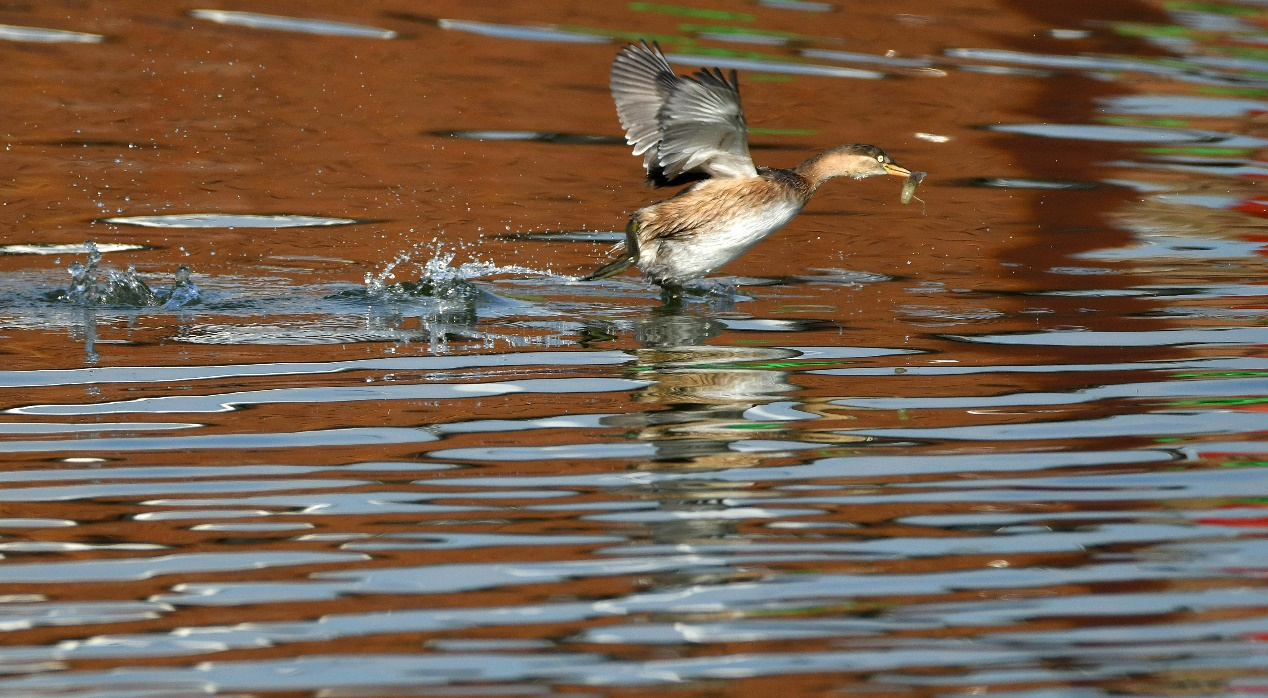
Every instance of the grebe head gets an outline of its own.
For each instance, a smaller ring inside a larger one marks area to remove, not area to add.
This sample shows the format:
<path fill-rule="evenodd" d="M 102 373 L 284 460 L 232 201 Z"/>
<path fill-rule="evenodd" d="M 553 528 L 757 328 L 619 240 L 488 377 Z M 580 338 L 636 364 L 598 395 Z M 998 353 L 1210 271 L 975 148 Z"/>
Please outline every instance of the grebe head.
<path fill-rule="evenodd" d="M 891 175 L 906 178 L 911 176 L 910 171 L 896 164 L 891 157 L 880 148 L 865 144 L 850 144 L 833 148 L 812 159 L 817 161 L 815 169 L 825 179 L 844 176 L 858 179 L 880 175 Z"/>

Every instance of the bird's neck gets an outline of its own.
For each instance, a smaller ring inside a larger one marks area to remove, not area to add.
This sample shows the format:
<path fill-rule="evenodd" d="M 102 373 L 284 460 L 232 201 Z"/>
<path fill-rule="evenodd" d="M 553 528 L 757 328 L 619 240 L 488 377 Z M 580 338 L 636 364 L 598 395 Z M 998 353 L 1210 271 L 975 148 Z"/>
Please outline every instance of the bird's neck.
<path fill-rule="evenodd" d="M 800 176 L 806 181 L 811 193 L 828 180 L 839 177 L 854 177 L 858 174 L 854 165 L 853 159 L 845 157 L 835 149 L 814 156 L 793 167 L 792 171 Z"/>

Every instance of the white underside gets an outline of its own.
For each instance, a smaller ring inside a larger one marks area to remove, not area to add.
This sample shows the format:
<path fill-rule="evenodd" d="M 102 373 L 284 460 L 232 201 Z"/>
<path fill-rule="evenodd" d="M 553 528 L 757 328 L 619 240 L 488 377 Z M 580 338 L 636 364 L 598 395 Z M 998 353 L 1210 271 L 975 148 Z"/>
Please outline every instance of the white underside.
<path fill-rule="evenodd" d="M 679 284 L 689 280 L 702 277 L 722 267 L 740 256 L 761 240 L 785 226 L 802 208 L 792 202 L 778 202 L 754 211 L 745 216 L 732 219 L 727 225 L 708 229 L 698 229 L 688 237 L 649 241 L 641 246 L 638 264 L 643 271 L 660 283 Z"/>

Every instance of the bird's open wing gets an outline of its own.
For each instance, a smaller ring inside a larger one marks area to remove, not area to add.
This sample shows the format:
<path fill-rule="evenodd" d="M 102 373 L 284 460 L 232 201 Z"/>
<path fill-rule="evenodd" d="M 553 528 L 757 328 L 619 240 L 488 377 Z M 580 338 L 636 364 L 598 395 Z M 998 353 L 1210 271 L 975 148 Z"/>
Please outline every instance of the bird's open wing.
<path fill-rule="evenodd" d="M 740 103 L 737 80 L 733 71 L 729 80 L 717 69 L 700 71 L 691 77 L 679 79 L 658 115 L 662 137 L 659 145 L 660 155 L 659 159 L 667 177 L 672 178 L 687 172 L 699 170 L 719 178 L 756 176 L 757 172 L 750 156 L 747 141 L 747 127 Z"/>
<path fill-rule="evenodd" d="M 746 124 L 740 103 L 737 80 L 733 71 L 729 79 L 719 71 L 703 70 L 688 78 L 675 75 L 658 46 L 650 47 L 641 42 L 624 49 L 615 59 L 611 72 L 611 92 L 635 155 L 643 155 L 649 178 L 655 181 L 670 180 L 690 173 L 702 173 L 719 178 L 749 177 L 758 174 L 748 151 Z"/>
<path fill-rule="evenodd" d="M 658 115 L 679 80 L 658 47 L 653 48 L 640 41 L 640 45 L 629 45 L 617 55 L 610 72 L 610 88 L 621 122 L 627 133 L 627 142 L 634 147 L 634 155 L 645 155 L 645 166 L 650 170 L 657 165 L 658 151 L 657 147 L 662 137 Z"/>

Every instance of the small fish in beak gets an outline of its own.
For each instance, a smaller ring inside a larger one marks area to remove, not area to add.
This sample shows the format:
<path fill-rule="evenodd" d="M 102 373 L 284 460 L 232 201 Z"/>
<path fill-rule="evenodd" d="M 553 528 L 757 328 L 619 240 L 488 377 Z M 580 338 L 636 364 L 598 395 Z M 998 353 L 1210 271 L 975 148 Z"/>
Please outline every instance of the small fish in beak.
<path fill-rule="evenodd" d="M 904 182 L 900 198 L 901 204 L 906 205 L 911 201 L 917 188 L 926 176 L 927 172 L 912 171 Z"/>

